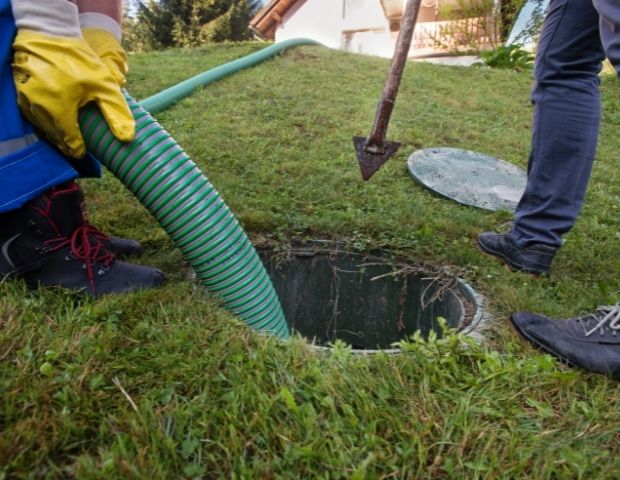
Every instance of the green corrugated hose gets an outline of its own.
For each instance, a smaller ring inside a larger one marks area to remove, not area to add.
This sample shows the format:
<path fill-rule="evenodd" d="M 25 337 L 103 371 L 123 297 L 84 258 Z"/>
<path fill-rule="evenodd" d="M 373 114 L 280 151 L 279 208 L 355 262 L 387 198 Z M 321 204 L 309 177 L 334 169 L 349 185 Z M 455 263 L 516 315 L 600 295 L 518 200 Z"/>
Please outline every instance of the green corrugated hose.
<path fill-rule="evenodd" d="M 139 104 L 127 95 L 127 100 L 136 121 L 136 139 L 126 144 L 115 139 L 98 109 L 91 104 L 80 113 L 80 124 L 88 149 L 138 198 L 170 236 L 195 271 L 202 285 L 220 298 L 228 309 L 240 317 L 252 328 L 268 332 L 281 338 L 289 338 L 290 332 L 279 301 L 272 284 L 257 253 L 236 219 L 209 181 L 189 157 L 146 110 L 161 111 L 200 87 L 264 60 L 291 46 L 317 43 L 310 40 L 297 39 L 276 44 L 251 55 L 208 71 L 147 99 Z"/>
<path fill-rule="evenodd" d="M 236 60 L 227 63 L 204 72 L 139 102 L 148 111 L 152 113 L 157 113 L 164 110 L 172 105 L 179 100 L 191 94 L 198 88 L 215 82 L 225 77 L 241 70 L 255 65 L 275 55 L 288 48 L 304 45 L 321 45 L 320 43 L 310 39 L 298 38 L 284 41 L 274 44 L 259 51 Z"/>

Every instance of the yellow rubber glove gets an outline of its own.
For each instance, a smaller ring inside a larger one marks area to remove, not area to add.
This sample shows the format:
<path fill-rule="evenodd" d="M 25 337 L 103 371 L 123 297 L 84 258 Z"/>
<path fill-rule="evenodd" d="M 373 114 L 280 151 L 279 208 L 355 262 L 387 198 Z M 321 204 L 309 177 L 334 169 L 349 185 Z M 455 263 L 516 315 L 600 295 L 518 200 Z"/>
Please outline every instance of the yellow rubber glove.
<path fill-rule="evenodd" d="M 96 102 L 114 136 L 121 141 L 131 141 L 135 135 L 135 122 L 128 106 L 114 77 L 83 38 L 52 36 L 30 30 L 19 30 L 13 45 L 14 53 L 13 74 L 18 96 L 18 103 L 22 112 L 30 122 L 43 131 L 49 140 L 60 148 L 66 155 L 80 159 L 86 152 L 83 138 L 78 125 L 78 110 L 89 102 Z"/>
<path fill-rule="evenodd" d="M 124 86 L 126 82 L 126 75 L 128 70 L 127 55 L 115 36 L 107 30 L 95 28 L 83 28 L 82 33 L 84 38 L 93 50 L 108 68 L 120 86 Z"/>

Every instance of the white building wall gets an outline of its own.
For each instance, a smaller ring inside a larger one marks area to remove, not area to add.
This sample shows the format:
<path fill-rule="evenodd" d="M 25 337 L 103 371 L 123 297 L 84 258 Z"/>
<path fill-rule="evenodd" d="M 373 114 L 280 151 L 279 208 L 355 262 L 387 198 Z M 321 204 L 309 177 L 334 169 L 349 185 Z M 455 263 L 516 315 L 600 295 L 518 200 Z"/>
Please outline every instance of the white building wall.
<path fill-rule="evenodd" d="M 287 12 L 276 31 L 275 38 L 276 42 L 294 38 L 311 38 L 331 48 L 339 49 L 341 45 L 342 0 L 302 0 Z"/>
<path fill-rule="evenodd" d="M 285 15 L 275 33 L 276 42 L 294 38 L 311 38 L 331 48 L 389 58 L 393 56 L 397 34 L 389 30 L 389 24 L 381 5 L 381 0 L 300 0 Z M 412 57 L 428 56 L 443 52 L 435 46 L 434 36 L 440 35 L 448 22 L 438 20 L 435 5 L 440 1 L 444 4 L 456 2 L 458 0 L 437 0 L 428 4 L 423 2 L 419 20 L 413 40 L 411 53 Z M 397 0 L 392 0 L 389 7 L 398 7 Z M 403 7 L 410 0 L 402 0 Z"/>
<path fill-rule="evenodd" d="M 391 57 L 394 49 L 394 41 L 389 32 L 389 27 L 379 0 L 302 0 L 287 12 L 276 31 L 275 38 L 276 42 L 288 39 L 301 37 L 313 39 L 331 48 L 338 49 L 345 49 L 353 52 Z"/>

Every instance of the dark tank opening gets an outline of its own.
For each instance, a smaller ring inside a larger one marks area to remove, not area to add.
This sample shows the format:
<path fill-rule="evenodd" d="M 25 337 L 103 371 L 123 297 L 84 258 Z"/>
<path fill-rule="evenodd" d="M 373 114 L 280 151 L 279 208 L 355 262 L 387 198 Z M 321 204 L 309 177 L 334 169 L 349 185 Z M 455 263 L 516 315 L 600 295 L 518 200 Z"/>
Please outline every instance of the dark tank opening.
<path fill-rule="evenodd" d="M 290 328 L 317 345 L 325 346 L 340 340 L 359 350 L 393 349 L 395 343 L 409 337 L 419 330 L 425 339 L 432 330 L 441 335 L 438 317 L 443 317 L 449 327 L 460 330 L 469 325 L 474 315 L 476 302 L 462 281 L 455 277 L 392 260 L 385 254 L 363 254 L 336 249 L 326 246 L 302 246 L 283 251 L 262 249 L 260 253 L 279 297 Z"/>

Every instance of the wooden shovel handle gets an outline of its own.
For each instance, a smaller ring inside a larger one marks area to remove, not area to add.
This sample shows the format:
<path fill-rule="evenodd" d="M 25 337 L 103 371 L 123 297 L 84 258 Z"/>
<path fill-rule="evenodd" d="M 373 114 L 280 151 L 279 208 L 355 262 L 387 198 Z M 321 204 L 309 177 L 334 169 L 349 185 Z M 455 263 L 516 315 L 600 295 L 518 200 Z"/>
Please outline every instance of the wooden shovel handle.
<path fill-rule="evenodd" d="M 405 11 L 391 64 L 380 102 L 378 106 L 372 130 L 367 142 L 365 150 L 370 153 L 381 154 L 385 151 L 383 145 L 404 69 L 408 56 L 420 6 L 422 0 L 408 0 Z"/>

